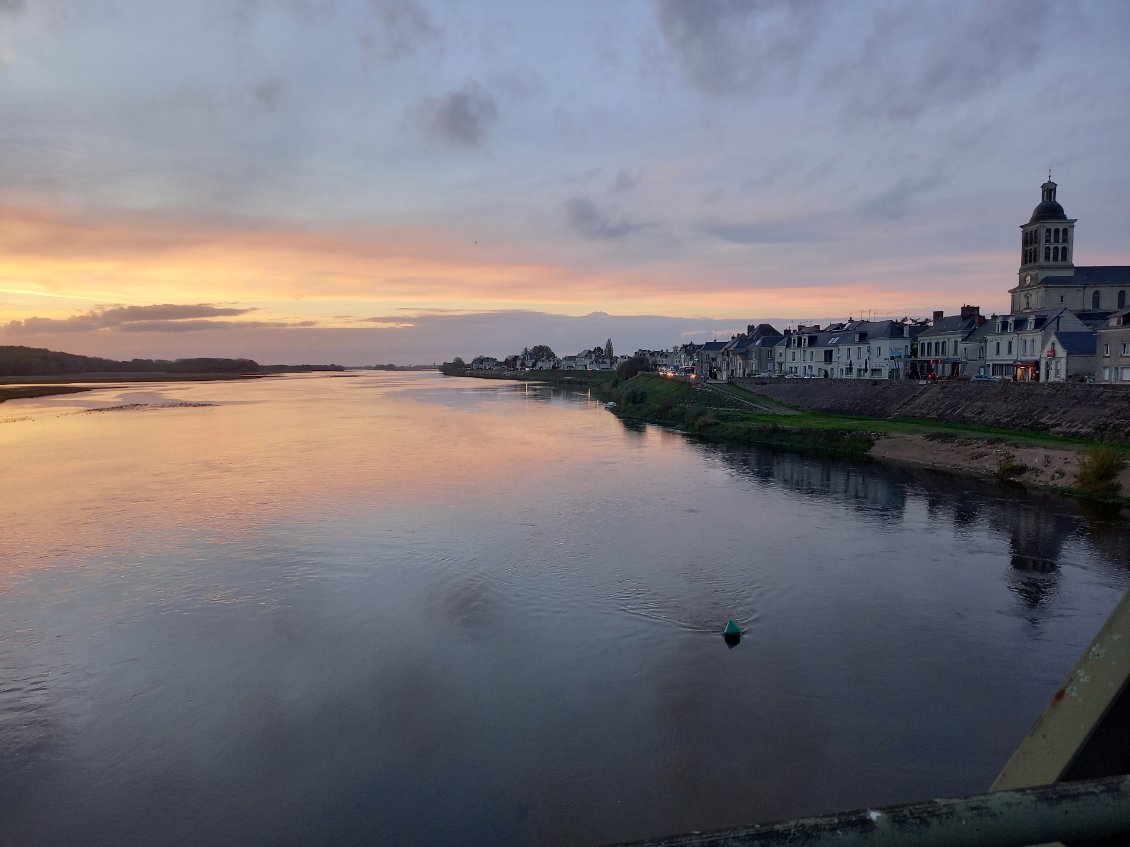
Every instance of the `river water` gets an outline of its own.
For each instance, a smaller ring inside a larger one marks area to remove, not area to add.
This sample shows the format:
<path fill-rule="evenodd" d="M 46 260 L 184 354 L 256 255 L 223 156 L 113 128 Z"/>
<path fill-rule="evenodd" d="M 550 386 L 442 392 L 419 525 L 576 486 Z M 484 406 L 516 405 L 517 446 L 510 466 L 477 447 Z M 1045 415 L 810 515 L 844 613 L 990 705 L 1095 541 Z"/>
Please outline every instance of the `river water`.
<path fill-rule="evenodd" d="M 1126 514 L 1086 511 L 1073 502 L 920 471 L 700 443 L 657 428 L 625 426 L 590 398 L 527 384 L 444 378 L 434 373 L 367 373 L 127 386 L 0 405 L 4 495 L 0 500 L 0 835 L 2 845 L 93 844 L 592 844 L 985 790 L 1130 583 Z M 740 645 L 729 649 L 719 634 L 730 617 L 746 630 Z"/>

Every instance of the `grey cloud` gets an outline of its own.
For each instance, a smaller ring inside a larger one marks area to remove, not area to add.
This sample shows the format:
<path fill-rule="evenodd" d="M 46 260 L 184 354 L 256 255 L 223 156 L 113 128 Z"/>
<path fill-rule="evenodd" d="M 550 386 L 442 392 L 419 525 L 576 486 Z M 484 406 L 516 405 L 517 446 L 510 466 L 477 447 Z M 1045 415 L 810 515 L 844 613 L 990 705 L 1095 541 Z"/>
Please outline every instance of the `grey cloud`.
<path fill-rule="evenodd" d="M 33 317 L 22 320 L 14 320 L 4 326 L 5 331 L 17 334 L 29 334 L 63 332 L 86 332 L 102 330 L 116 330 L 129 331 L 139 323 L 151 323 L 182 322 L 202 318 L 225 317 L 242 315 L 254 310 L 219 307 L 206 304 L 185 305 L 160 304 L 149 306 L 101 307 L 64 319 Z"/>
<path fill-rule="evenodd" d="M 565 211 L 568 222 L 572 228 L 584 237 L 592 239 L 612 240 L 622 238 L 642 228 L 642 224 L 634 223 L 622 217 L 614 221 L 606 212 L 602 210 L 587 196 L 579 196 L 571 199 L 565 204 Z"/>
<path fill-rule="evenodd" d="M 829 214 L 822 213 L 808 218 L 751 222 L 752 223 L 708 220 L 698 224 L 702 232 L 729 243 L 744 245 L 790 244 L 827 242 L 835 239 L 836 227 Z"/>
<path fill-rule="evenodd" d="M 253 97 L 256 101 L 265 111 L 272 112 L 277 108 L 286 86 L 285 81 L 276 75 L 262 80 L 255 84 L 252 90 Z"/>
<path fill-rule="evenodd" d="M 490 93 L 473 81 L 469 81 L 466 85 L 441 97 L 431 97 L 423 99 L 413 110 L 417 123 L 430 134 L 448 143 L 470 148 L 480 147 L 490 126 L 497 118 L 498 113 L 494 99 Z"/>
<path fill-rule="evenodd" d="M 877 216 L 893 220 L 904 218 L 910 211 L 910 201 L 919 194 L 925 193 L 945 183 L 947 178 L 932 174 L 927 176 L 917 177 L 903 176 L 892 187 L 862 203 L 863 210 Z"/>
<path fill-rule="evenodd" d="M 364 49 L 384 59 L 396 59 L 415 53 L 421 46 L 439 41 L 443 34 L 442 28 L 438 26 L 426 10 L 416 0 L 369 0 L 369 6 L 378 23 L 377 32 L 361 35 L 361 44 Z"/>
<path fill-rule="evenodd" d="M 629 191 L 637 186 L 641 180 L 642 176 L 642 172 L 631 173 L 622 168 L 617 174 L 609 189 L 611 193 L 623 193 Z"/>
<path fill-rule="evenodd" d="M 657 0 L 658 25 L 685 76 L 695 86 L 709 93 L 722 94 L 753 87 L 768 75 L 776 76 L 783 63 L 793 66 L 801 58 L 812 41 L 812 35 L 823 0 Z"/>
<path fill-rule="evenodd" d="M 0 0 L 0 13 L 15 13 L 22 12 L 25 7 L 25 0 Z"/>
<path fill-rule="evenodd" d="M 939 8 L 927 15 L 919 5 L 878 12 L 854 62 L 830 67 L 824 77 L 825 84 L 848 89 L 848 113 L 862 119 L 877 116 L 893 120 L 912 120 L 931 110 L 979 97 L 1034 65 L 1044 50 L 1053 5 L 1040 1 L 1015 0 L 974 6 L 971 10 Z"/>

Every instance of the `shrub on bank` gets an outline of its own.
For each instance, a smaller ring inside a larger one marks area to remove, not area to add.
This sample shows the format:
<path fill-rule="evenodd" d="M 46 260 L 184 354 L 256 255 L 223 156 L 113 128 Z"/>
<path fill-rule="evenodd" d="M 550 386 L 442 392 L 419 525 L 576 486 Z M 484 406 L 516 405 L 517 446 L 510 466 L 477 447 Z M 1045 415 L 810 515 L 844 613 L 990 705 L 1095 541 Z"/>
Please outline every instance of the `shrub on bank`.
<path fill-rule="evenodd" d="M 1098 444 L 1090 449 L 1080 465 L 1076 481 L 1078 487 L 1089 493 L 1104 495 L 1113 495 L 1119 492 L 1120 486 L 1117 477 L 1126 465 L 1125 455 L 1109 444 Z"/>

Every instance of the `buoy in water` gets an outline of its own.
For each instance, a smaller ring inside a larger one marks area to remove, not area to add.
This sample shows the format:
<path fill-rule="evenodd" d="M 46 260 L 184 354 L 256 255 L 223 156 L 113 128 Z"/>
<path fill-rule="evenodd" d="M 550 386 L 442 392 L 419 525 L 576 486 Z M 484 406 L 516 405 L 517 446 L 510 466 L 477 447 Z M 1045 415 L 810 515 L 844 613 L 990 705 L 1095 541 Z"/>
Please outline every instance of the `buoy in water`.
<path fill-rule="evenodd" d="M 735 644 L 740 640 L 742 632 L 740 627 L 730 618 L 725 627 L 723 633 L 723 637 L 728 644 Z"/>

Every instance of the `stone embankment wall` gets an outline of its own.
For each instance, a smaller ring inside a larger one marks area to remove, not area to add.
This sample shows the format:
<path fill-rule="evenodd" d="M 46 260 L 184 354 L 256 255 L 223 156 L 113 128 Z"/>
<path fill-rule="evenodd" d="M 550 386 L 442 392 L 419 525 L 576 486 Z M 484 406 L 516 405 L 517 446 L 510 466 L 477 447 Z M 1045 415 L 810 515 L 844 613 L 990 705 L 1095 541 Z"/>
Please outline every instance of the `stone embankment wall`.
<path fill-rule="evenodd" d="M 1076 383 L 1034 383 L 947 381 L 923 385 L 908 381 L 773 380 L 746 379 L 737 381 L 746 387 L 784 404 L 812 411 L 883 418 L 905 418 L 980 425 L 1085 438 L 1130 442 L 1130 386 L 1089 385 Z"/>

